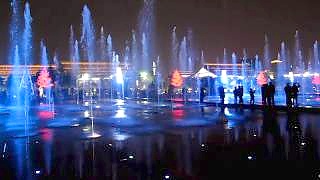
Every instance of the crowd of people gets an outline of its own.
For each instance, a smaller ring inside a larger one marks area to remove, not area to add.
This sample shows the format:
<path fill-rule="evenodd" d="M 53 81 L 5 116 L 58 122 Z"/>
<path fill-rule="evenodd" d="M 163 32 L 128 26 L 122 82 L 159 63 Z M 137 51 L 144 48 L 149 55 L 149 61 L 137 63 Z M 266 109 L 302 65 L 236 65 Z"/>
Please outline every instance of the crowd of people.
<path fill-rule="evenodd" d="M 294 83 L 291 87 L 290 83 L 287 83 L 287 84 L 284 89 L 286 97 L 286 103 L 288 107 L 297 106 L 298 106 L 298 96 L 300 85 L 298 83 Z"/>
<path fill-rule="evenodd" d="M 271 82 L 268 84 L 266 84 L 261 87 L 261 91 L 262 103 L 264 105 L 274 106 L 275 104 L 274 98 L 275 96 L 276 91 L 275 88 L 274 84 Z"/>
<path fill-rule="evenodd" d="M 269 82 L 269 83 L 262 86 L 261 89 L 262 104 L 264 105 L 273 106 L 275 105 L 275 100 L 276 90 L 275 85 L 271 82 Z M 289 82 L 285 87 L 284 90 L 286 97 L 286 103 L 288 107 L 297 106 L 298 106 L 298 96 L 300 85 L 297 83 L 295 83 L 291 86 Z M 244 89 L 243 86 L 236 86 L 233 91 L 234 99 L 234 104 L 243 104 L 244 102 L 243 97 L 244 93 Z M 219 103 L 224 104 L 225 94 L 225 89 L 223 86 L 219 86 L 218 88 L 218 92 L 221 102 Z M 251 105 L 255 104 L 255 94 L 256 90 L 252 88 L 251 87 L 249 91 L 250 99 L 250 103 Z"/>
<path fill-rule="evenodd" d="M 235 87 L 233 91 L 234 97 L 234 103 L 237 104 L 238 104 L 238 97 L 239 99 L 239 104 L 243 104 L 243 97 L 244 93 L 243 86 L 237 86 L 239 87 Z"/>

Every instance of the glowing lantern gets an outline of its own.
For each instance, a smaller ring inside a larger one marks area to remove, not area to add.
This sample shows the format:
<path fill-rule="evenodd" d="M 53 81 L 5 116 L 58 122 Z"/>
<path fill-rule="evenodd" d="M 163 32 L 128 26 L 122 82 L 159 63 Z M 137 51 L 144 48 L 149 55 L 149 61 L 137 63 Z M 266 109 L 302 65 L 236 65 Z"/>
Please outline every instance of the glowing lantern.
<path fill-rule="evenodd" d="M 37 84 L 39 87 L 40 88 L 46 88 L 51 87 L 53 86 L 52 81 L 52 80 L 48 71 L 47 72 L 47 68 L 43 68 L 41 71 L 39 76 L 37 80 Z"/>
<path fill-rule="evenodd" d="M 175 70 L 173 73 L 171 80 L 171 85 L 177 88 L 182 86 L 183 84 L 183 78 L 179 72 L 178 70 Z"/>
<path fill-rule="evenodd" d="M 320 75 L 314 75 L 312 79 L 312 84 L 316 85 L 320 85 Z"/>
<path fill-rule="evenodd" d="M 267 84 L 268 82 L 268 77 L 266 73 L 264 72 L 260 72 L 258 75 L 257 79 L 257 83 L 261 86 Z"/>

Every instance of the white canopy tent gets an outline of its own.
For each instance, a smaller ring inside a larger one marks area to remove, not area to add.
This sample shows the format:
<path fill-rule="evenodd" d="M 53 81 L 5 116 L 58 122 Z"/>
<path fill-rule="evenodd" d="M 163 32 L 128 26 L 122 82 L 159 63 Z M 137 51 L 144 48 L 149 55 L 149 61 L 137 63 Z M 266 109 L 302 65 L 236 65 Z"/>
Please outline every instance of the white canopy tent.
<path fill-rule="evenodd" d="M 215 78 L 218 76 L 204 68 L 202 68 L 196 73 L 191 77 L 200 78 L 204 78 L 208 77 Z"/>

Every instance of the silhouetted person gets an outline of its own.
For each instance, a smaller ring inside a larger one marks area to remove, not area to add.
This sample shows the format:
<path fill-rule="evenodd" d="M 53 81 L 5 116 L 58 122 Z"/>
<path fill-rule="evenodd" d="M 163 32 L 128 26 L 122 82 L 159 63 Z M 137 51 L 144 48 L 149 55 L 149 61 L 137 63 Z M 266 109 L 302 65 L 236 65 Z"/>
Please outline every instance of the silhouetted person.
<path fill-rule="evenodd" d="M 252 106 L 255 102 L 255 89 L 254 91 L 251 87 L 249 91 L 250 97 L 250 103 Z"/>
<path fill-rule="evenodd" d="M 268 104 L 269 106 L 273 106 L 275 104 L 274 100 L 275 92 L 275 87 L 271 81 L 267 87 L 267 98 Z"/>
<path fill-rule="evenodd" d="M 239 100 L 239 104 L 243 104 L 243 94 L 244 94 L 243 90 L 243 86 L 240 86 L 238 89 Z"/>
<path fill-rule="evenodd" d="M 205 95 L 205 88 L 201 88 L 200 91 L 200 103 L 203 103 Z"/>
<path fill-rule="evenodd" d="M 291 95 L 292 89 L 291 91 L 292 88 L 288 82 L 284 89 L 286 97 L 286 104 L 289 108 L 290 107 L 292 106 L 292 102 Z"/>
<path fill-rule="evenodd" d="M 224 104 L 225 94 L 223 85 L 222 87 L 221 85 L 218 89 L 219 94 L 221 102 L 221 104 Z"/>
<path fill-rule="evenodd" d="M 292 86 L 291 92 L 293 100 L 293 104 L 294 106 L 298 106 L 298 97 L 299 87 L 300 87 L 297 83 L 293 83 L 295 84 Z"/>
<path fill-rule="evenodd" d="M 235 86 L 233 91 L 234 97 L 234 104 L 237 104 L 238 102 L 238 88 L 236 87 Z"/>
<path fill-rule="evenodd" d="M 268 85 L 267 84 L 263 84 L 265 85 L 262 85 L 261 90 L 262 104 L 265 105 L 266 103 L 267 93 L 267 89 Z"/>
<path fill-rule="evenodd" d="M 182 89 L 182 91 L 183 101 L 186 102 L 187 102 L 187 90 L 184 86 Z"/>

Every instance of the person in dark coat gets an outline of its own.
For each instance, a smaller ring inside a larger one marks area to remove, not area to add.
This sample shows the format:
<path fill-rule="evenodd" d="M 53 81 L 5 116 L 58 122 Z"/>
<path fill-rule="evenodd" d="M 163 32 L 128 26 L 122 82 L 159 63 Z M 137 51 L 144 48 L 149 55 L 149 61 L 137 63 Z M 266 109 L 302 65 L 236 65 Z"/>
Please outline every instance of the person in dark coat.
<path fill-rule="evenodd" d="M 292 86 L 291 92 L 293 100 L 293 104 L 294 106 L 298 106 L 298 99 L 299 87 L 300 87 L 297 83 L 293 83 L 295 84 Z"/>
<path fill-rule="evenodd" d="M 286 105 L 289 107 L 293 106 L 292 105 L 291 93 L 292 89 L 291 91 L 292 88 L 288 82 L 284 89 L 286 97 Z"/>
<path fill-rule="evenodd" d="M 243 86 L 240 86 L 238 90 L 239 94 L 239 104 L 243 104 L 243 97 L 244 93 Z"/>
<path fill-rule="evenodd" d="M 250 103 L 252 106 L 255 102 L 255 90 L 251 88 L 250 88 L 249 92 L 250 96 Z"/>
<path fill-rule="evenodd" d="M 267 100 L 266 102 L 267 94 L 267 89 L 268 85 L 267 84 L 263 84 L 265 85 L 262 85 L 261 90 L 262 104 L 265 105 L 266 105 L 266 104 Z"/>
<path fill-rule="evenodd" d="M 205 92 L 206 89 L 202 87 L 200 90 L 200 103 L 203 103 L 204 102 Z"/>
<path fill-rule="evenodd" d="M 222 87 L 221 85 L 218 89 L 219 94 L 221 102 L 221 104 L 224 104 L 225 94 L 223 85 Z"/>
<path fill-rule="evenodd" d="M 235 86 L 233 91 L 234 97 L 234 104 L 237 104 L 238 102 L 237 98 L 238 100 L 238 88 L 236 87 Z"/>
<path fill-rule="evenodd" d="M 275 104 L 274 100 L 275 92 L 275 87 L 272 82 L 270 82 L 267 88 L 267 98 L 268 104 L 269 106 L 273 106 Z"/>

